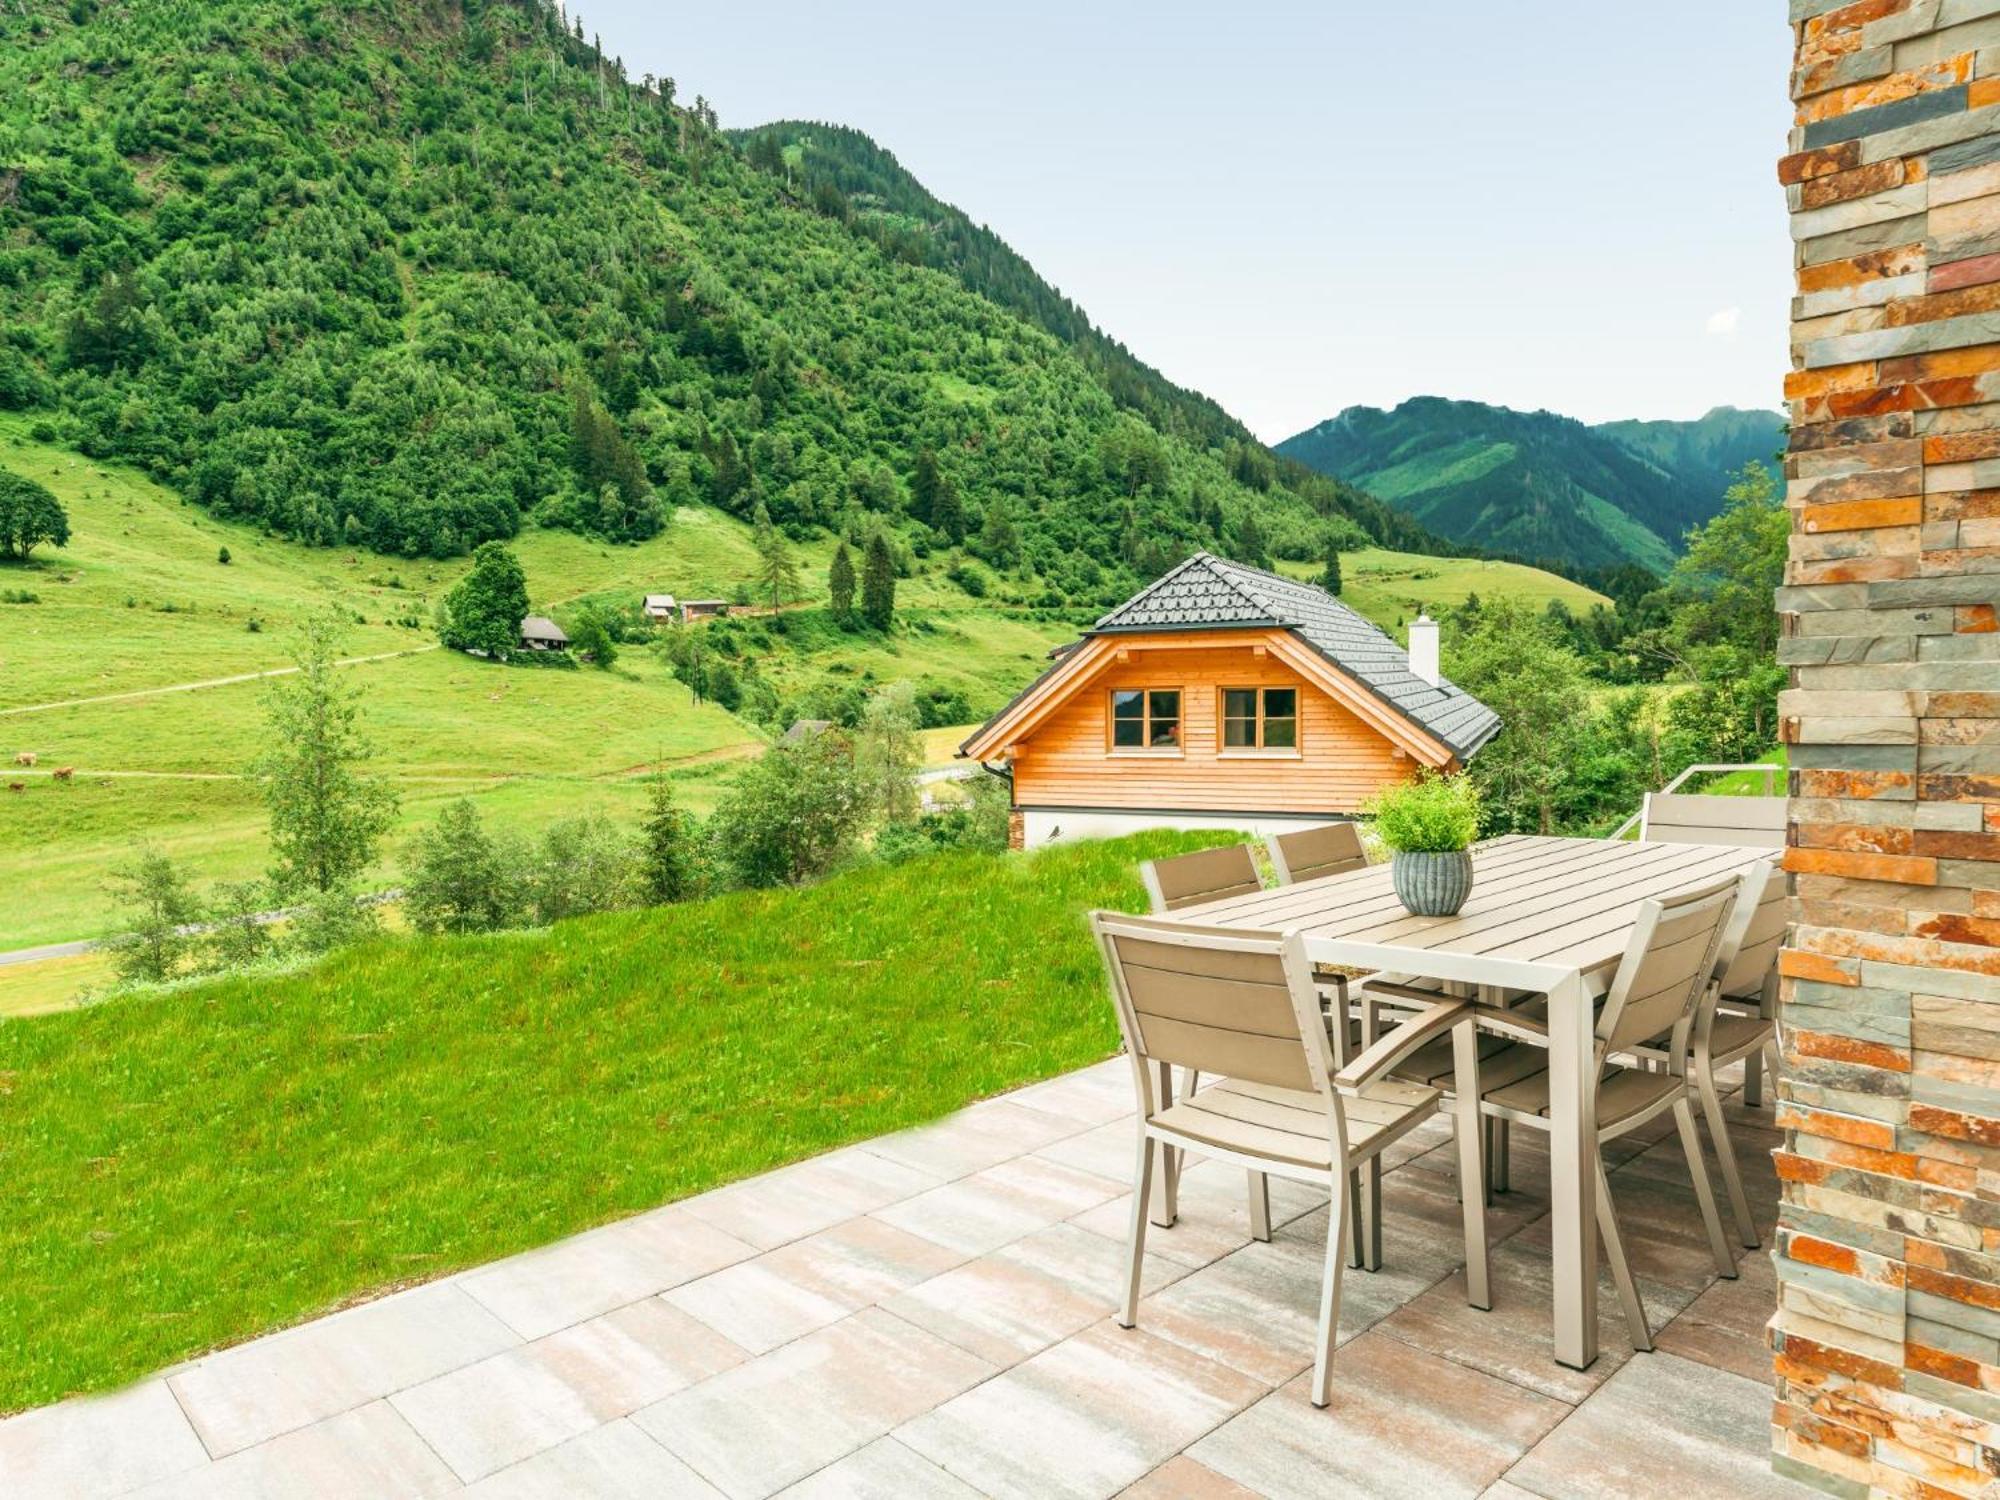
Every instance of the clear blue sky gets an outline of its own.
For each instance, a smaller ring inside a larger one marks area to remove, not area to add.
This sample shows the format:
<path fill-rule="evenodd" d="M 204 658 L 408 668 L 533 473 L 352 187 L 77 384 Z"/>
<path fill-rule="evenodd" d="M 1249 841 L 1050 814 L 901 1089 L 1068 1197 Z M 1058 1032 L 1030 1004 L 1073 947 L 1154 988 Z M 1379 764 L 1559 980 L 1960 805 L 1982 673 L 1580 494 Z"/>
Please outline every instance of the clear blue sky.
<path fill-rule="evenodd" d="M 706 94 L 730 128 L 796 117 L 846 123 L 871 133 L 940 196 L 993 227 L 1107 329 L 1173 378 L 1212 395 L 1270 441 L 1347 407 L 1432 392 L 1584 417 L 1691 417 L 1715 404 L 1777 406 L 1784 363 L 1791 252 L 1773 164 L 1784 148 L 1789 37 L 1780 0 L 1697 0 L 1660 10 L 1603 0 L 1411 0 L 1405 4 L 1045 0 L 976 7 L 935 0 L 766 0 L 758 5 L 662 6 L 634 0 L 571 0 L 631 72 L 673 75 L 683 98 Z"/>

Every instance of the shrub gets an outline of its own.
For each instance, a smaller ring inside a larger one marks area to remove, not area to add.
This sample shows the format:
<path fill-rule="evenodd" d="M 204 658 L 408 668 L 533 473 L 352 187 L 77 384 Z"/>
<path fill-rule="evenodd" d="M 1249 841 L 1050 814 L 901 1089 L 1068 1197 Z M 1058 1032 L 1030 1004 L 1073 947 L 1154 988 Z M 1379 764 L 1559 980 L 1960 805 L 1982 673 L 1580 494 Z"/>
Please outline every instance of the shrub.
<path fill-rule="evenodd" d="M 600 812 L 589 812 L 550 823 L 542 836 L 530 883 L 532 917 L 540 925 L 632 904 L 635 869 L 634 851 L 627 837 Z"/>
<path fill-rule="evenodd" d="M 322 954 L 372 936 L 380 929 L 375 906 L 349 883 L 343 882 L 328 889 L 313 891 L 304 904 L 293 908 L 287 933 L 290 947 L 295 951 L 307 954 Z"/>
<path fill-rule="evenodd" d="M 484 830 L 476 807 L 469 799 L 461 798 L 445 806 L 434 826 L 418 833 L 407 855 L 408 874 L 404 886 L 404 913 L 414 929 L 427 934 L 487 931 L 507 924 L 516 907 L 511 892 L 512 877 L 494 840 Z"/>
<path fill-rule="evenodd" d="M 209 930 L 201 967 L 216 972 L 245 968 L 263 958 L 272 948 L 272 929 L 261 917 L 270 900 L 267 888 L 261 881 L 223 883 L 215 889 L 208 908 Z"/>
<path fill-rule="evenodd" d="M 709 831 L 715 859 L 735 885 L 757 887 L 802 883 L 829 870 L 850 851 L 862 821 L 865 793 L 847 736 L 830 730 L 795 745 L 775 745 L 743 771 L 710 820 Z"/>
<path fill-rule="evenodd" d="M 705 883 L 700 830 L 693 816 L 675 804 L 670 779 L 663 773 L 652 779 L 647 814 L 641 829 L 637 877 L 642 898 L 650 904 L 661 905 L 683 901 L 699 895 Z"/>
<path fill-rule="evenodd" d="M 0 603 L 31 605 L 41 603 L 38 593 L 24 589 L 11 589 L 9 590 L 0 590 Z"/>
<path fill-rule="evenodd" d="M 1396 852 L 1450 852 L 1468 848 L 1479 835 L 1480 801 L 1477 786 L 1465 775 L 1442 776 L 1427 768 L 1414 781 L 1381 791 L 1363 809 L 1374 818 L 1374 830 L 1385 846 Z"/>
<path fill-rule="evenodd" d="M 176 976 L 188 954 L 192 939 L 185 929 L 199 918 L 199 907 L 177 867 L 165 853 L 148 846 L 131 863 L 115 871 L 109 889 L 124 914 L 120 930 L 107 940 L 114 967 L 121 978 L 133 982 L 163 982 Z"/>

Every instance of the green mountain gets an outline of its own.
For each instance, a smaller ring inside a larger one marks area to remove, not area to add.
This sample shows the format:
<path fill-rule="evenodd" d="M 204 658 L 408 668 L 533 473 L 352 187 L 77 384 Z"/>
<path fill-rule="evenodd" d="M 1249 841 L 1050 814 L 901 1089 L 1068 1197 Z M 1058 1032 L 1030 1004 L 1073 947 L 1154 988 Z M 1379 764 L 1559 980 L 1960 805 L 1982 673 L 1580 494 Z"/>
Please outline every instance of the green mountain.
<path fill-rule="evenodd" d="M 710 504 L 744 517 L 761 507 L 796 536 L 889 529 L 909 556 L 962 546 L 991 565 L 1037 579 L 1046 604 L 1100 604 L 1194 548 L 1317 557 L 1328 534 L 1453 551 L 1350 488 L 1273 457 L 1205 398 L 1177 389 L 1102 336 L 988 231 L 971 232 L 860 136 L 797 145 L 807 173 L 739 150 L 704 99 L 681 103 L 671 79 L 637 81 L 544 0 L 432 0 L 354 5 L 322 0 L 19 1 L 0 10 L 0 407 L 31 412 L 50 439 L 137 464 L 197 503 L 296 541 L 443 558 L 534 524 L 629 542 L 657 533 L 676 505 Z M 869 161 L 874 188 L 848 190 L 827 162 Z"/>
<path fill-rule="evenodd" d="M 1588 573 L 1633 563 L 1659 574 L 1671 566 L 1687 530 L 1716 513 L 1731 474 L 1748 462 L 1770 459 L 1781 443 L 1782 416 L 1720 407 L 1694 422 L 1615 422 L 1593 427 L 1546 411 L 1522 412 L 1475 402 L 1420 396 L 1389 411 L 1357 406 L 1277 445 L 1279 453 L 1358 485 L 1455 542 Z"/>

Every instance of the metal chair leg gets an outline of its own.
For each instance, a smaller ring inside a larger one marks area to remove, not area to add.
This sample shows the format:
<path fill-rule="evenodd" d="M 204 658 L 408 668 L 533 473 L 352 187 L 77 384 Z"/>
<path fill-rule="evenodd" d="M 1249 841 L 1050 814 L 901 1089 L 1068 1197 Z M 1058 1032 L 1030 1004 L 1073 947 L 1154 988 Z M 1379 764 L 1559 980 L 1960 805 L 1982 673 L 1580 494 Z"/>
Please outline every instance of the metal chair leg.
<path fill-rule="evenodd" d="M 1252 1239 L 1262 1242 L 1269 1242 L 1272 1238 L 1268 1176 L 1262 1172 L 1249 1169 L 1248 1174 L 1249 1220 Z"/>
<path fill-rule="evenodd" d="M 1711 1067 L 1698 1062 L 1694 1070 L 1697 1087 L 1741 1242 L 1748 1249 L 1759 1249 L 1760 1241 L 1734 1153 L 1732 1141 Z"/>
<path fill-rule="evenodd" d="M 1314 1406 L 1323 1408 L 1329 1403 L 1332 1358 L 1337 1337 L 1342 1275 L 1347 1257 L 1343 1250 L 1352 1233 L 1352 1218 L 1345 1210 L 1346 1193 L 1337 1189 L 1331 1194 L 1322 1288 L 1310 1398 Z"/>
<path fill-rule="evenodd" d="M 1722 1226 L 1709 1179 L 1689 1099 L 1684 1095 L 1673 1104 L 1673 1111 L 1718 1273 L 1724 1279 L 1735 1279 L 1737 1272 L 1733 1254 Z"/>
<path fill-rule="evenodd" d="M 1139 1140 L 1131 1214 L 1129 1263 L 1125 1290 L 1117 1321 L 1122 1328 L 1135 1327 L 1143 1276 L 1143 1256 L 1149 1216 L 1148 1207 L 1154 1176 L 1156 1154 L 1166 1149 L 1142 1133 Z"/>
<path fill-rule="evenodd" d="M 1623 1244 L 1601 1155 L 1597 1153 L 1595 1163 L 1597 1179 L 1596 1214 L 1600 1232 L 1634 1348 L 1641 1352 L 1651 1352 L 1654 1347 L 1642 1302 L 1637 1291 Z"/>

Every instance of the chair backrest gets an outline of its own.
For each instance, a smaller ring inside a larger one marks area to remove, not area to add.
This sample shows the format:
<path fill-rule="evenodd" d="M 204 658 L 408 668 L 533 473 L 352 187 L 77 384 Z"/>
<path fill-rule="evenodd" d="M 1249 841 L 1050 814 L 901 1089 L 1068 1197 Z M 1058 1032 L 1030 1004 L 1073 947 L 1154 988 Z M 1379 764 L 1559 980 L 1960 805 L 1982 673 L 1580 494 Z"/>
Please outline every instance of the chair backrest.
<path fill-rule="evenodd" d="M 1092 925 L 1104 958 L 1126 1045 L 1137 1067 L 1144 1106 L 1149 1115 L 1159 1107 L 1150 1063 L 1163 1063 L 1270 1086 L 1321 1093 L 1332 1107 L 1335 1063 L 1303 945 L 1297 938 L 1214 929 L 1099 911 L 1092 914 Z"/>
<path fill-rule="evenodd" d="M 1639 838 L 1645 842 L 1715 844 L 1778 849 L 1784 848 L 1788 806 L 1784 797 L 1655 793 L 1645 795 Z"/>
<path fill-rule="evenodd" d="M 1643 901 L 1633 937 L 1613 981 L 1596 1029 L 1599 1039 L 1614 1050 L 1643 1044 L 1674 1031 L 1673 1055 L 1678 1057 L 1686 1046 L 1685 1024 L 1690 1023 L 1712 977 L 1723 935 L 1737 900 L 1738 878 L 1733 876 L 1662 899 Z"/>
<path fill-rule="evenodd" d="M 1172 912 L 1193 905 L 1257 892 L 1263 888 L 1250 845 L 1244 844 L 1205 850 L 1170 858 L 1143 862 L 1139 869 L 1155 914 Z"/>
<path fill-rule="evenodd" d="M 1718 952 L 1715 976 L 1719 995 L 1738 999 L 1761 998 L 1775 970 L 1779 951 L 1784 943 L 1788 921 L 1786 881 L 1773 861 L 1756 864 L 1742 876 L 1739 897 Z"/>
<path fill-rule="evenodd" d="M 1280 884 L 1287 885 L 1342 873 L 1367 866 L 1368 861 L 1358 825 L 1351 822 L 1338 822 L 1272 836 L 1267 839 L 1267 848 Z"/>

